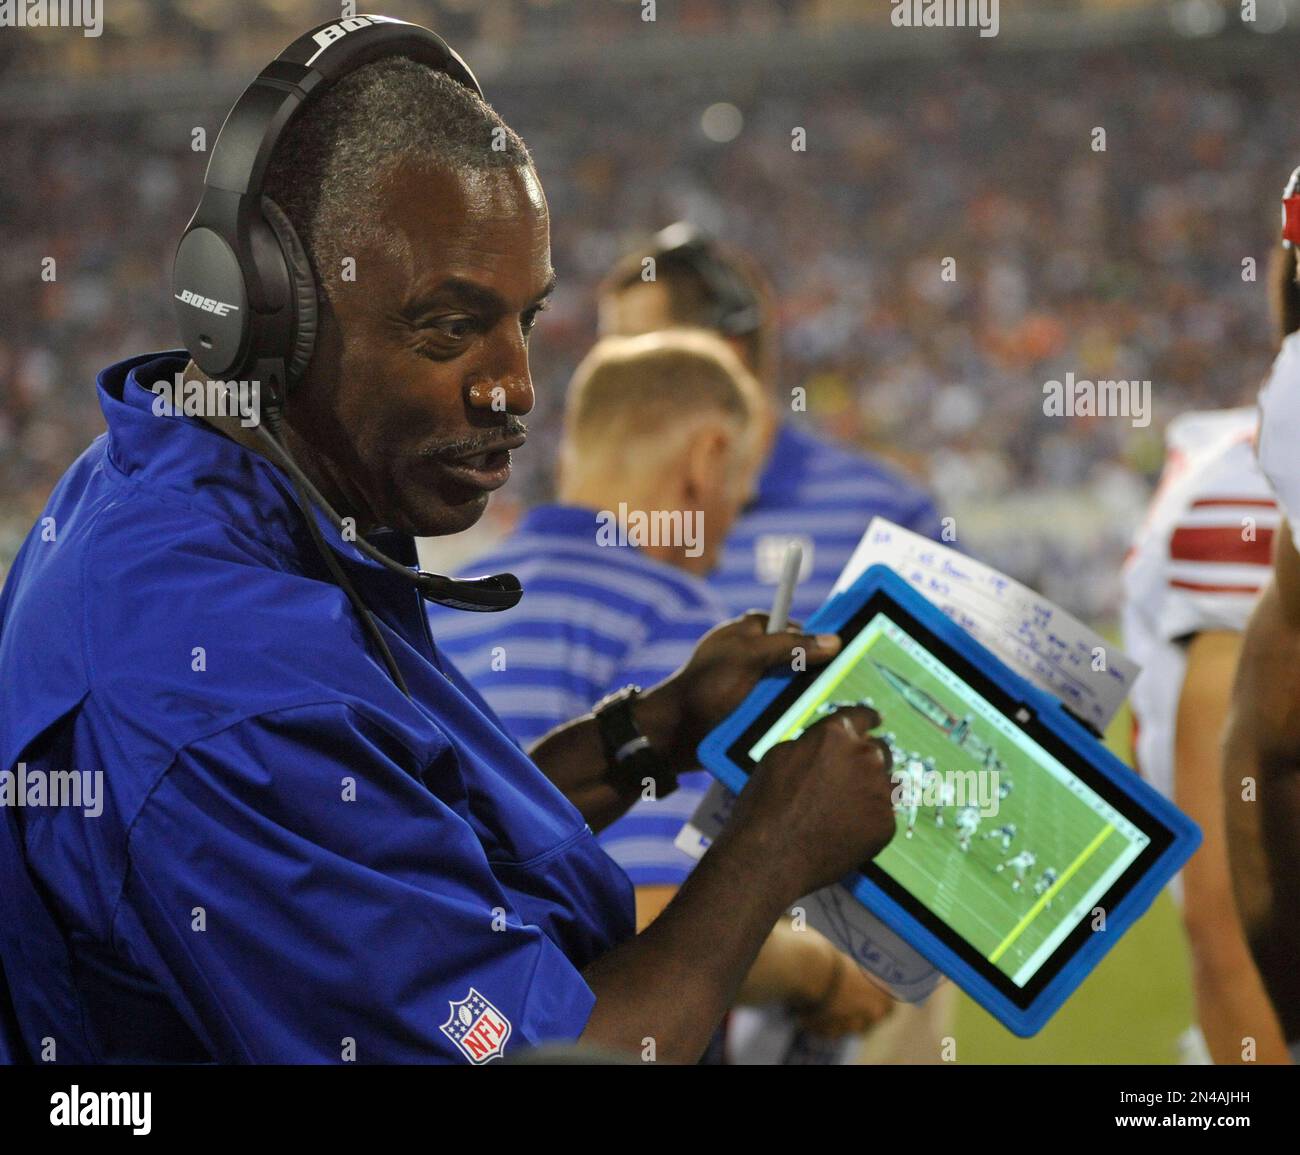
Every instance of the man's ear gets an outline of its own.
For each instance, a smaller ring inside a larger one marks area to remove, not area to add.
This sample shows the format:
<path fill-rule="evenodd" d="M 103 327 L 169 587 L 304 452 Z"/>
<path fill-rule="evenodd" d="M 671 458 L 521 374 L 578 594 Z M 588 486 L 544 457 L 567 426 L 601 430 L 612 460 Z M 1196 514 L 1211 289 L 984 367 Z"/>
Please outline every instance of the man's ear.
<path fill-rule="evenodd" d="M 692 434 L 687 444 L 684 460 L 683 478 L 685 485 L 685 497 L 689 508 L 700 509 L 706 504 L 712 505 L 726 489 L 728 467 L 732 459 L 733 434 L 723 423 L 710 421 L 700 425 Z"/>

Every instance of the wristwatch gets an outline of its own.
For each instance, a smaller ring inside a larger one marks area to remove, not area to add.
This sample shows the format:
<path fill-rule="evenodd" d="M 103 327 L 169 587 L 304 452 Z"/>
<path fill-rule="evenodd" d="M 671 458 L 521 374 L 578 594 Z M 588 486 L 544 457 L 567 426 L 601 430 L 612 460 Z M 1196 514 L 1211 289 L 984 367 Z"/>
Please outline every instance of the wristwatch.
<path fill-rule="evenodd" d="M 593 709 L 611 777 L 618 788 L 640 791 L 646 778 L 654 782 L 655 798 L 663 798 L 678 788 L 677 775 L 667 767 L 638 724 L 632 707 L 642 691 L 639 685 L 629 684 L 601 699 Z"/>

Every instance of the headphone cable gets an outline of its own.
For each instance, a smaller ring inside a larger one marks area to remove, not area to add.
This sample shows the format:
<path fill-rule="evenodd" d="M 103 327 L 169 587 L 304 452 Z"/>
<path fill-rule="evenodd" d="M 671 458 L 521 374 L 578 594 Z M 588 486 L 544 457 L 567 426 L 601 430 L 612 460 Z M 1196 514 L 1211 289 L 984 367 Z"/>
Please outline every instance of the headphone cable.
<path fill-rule="evenodd" d="M 322 534 L 314 513 L 313 504 L 318 504 L 336 526 L 341 526 L 341 522 L 291 456 L 281 437 L 281 415 L 278 407 L 272 406 L 265 410 L 265 424 L 257 427 L 262 439 L 271 446 L 288 473 L 300 508 L 315 546 L 337 584 L 348 598 L 374 648 L 378 651 L 391 678 L 405 696 L 411 698 L 410 691 L 390 649 L 379 628 L 374 615 L 361 598 Z"/>

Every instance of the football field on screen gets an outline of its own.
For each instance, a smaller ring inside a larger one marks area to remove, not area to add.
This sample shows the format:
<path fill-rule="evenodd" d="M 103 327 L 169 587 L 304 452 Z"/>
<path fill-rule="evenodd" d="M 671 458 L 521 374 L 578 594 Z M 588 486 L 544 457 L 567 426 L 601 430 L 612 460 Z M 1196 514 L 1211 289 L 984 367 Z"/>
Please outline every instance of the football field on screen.
<path fill-rule="evenodd" d="M 962 991 L 956 992 L 953 1012 L 945 1027 L 956 1043 L 958 1063 L 1051 1064 L 1106 1063 L 1175 1064 L 1182 1060 L 1182 1042 L 1194 1016 L 1191 966 L 1185 934 L 1177 908 L 1167 888 L 1142 918 L 1121 939 L 1039 1034 L 1030 1039 L 1019 1039 Z M 1132 766 L 1132 717 L 1126 705 L 1106 728 L 1106 746 L 1123 761 Z M 1099 627 L 1106 640 L 1118 643 L 1115 629 Z"/>
<path fill-rule="evenodd" d="M 860 660 L 829 693 L 829 701 L 842 702 L 870 700 L 884 720 L 881 732 L 892 734 L 898 769 L 912 753 L 932 760 L 937 771 L 981 772 L 983 761 L 947 735 L 916 702 L 921 694 L 954 717 L 971 716 L 970 732 L 977 741 L 993 747 L 1002 763 L 998 783 L 1011 789 L 1000 800 L 988 774 L 983 801 L 997 806 L 996 816 L 983 817 L 966 850 L 961 849 L 954 806 L 921 805 L 910 839 L 906 835 L 907 813 L 897 812 L 898 834 L 876 863 L 952 926 L 984 956 L 1009 975 L 1014 975 L 1125 849 L 1123 836 L 1006 738 L 976 716 L 951 688 L 945 686 L 891 639 L 882 635 L 873 641 Z M 1017 870 L 1003 864 L 1025 850 L 1036 858 L 1016 890 Z M 1048 867 L 1056 872 L 1057 881 L 1037 895 L 1033 887 Z M 890 677 L 891 673 L 914 691 L 911 702 Z M 1007 845 L 999 829 L 1015 825 Z M 982 804 L 972 792 L 965 801 Z"/>
<path fill-rule="evenodd" d="M 1129 932 L 1117 944 L 1040 1033 L 1032 1039 L 1019 1039 L 961 991 L 956 993 L 954 1013 L 943 1029 L 955 1040 L 957 1062 L 1026 1064 L 1105 1063 L 1171 1064 L 1180 1061 L 1180 1040 L 1194 1017 L 1190 960 L 1178 911 L 1167 889 Z M 1107 729 L 1107 745 L 1124 761 L 1131 762 L 1131 718 L 1124 708 Z"/>

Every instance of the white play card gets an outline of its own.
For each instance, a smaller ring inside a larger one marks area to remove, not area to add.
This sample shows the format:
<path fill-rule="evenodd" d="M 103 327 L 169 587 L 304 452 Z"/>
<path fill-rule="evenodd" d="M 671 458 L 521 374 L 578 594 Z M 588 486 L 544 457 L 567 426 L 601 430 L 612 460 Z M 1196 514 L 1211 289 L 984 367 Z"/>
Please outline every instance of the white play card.
<path fill-rule="evenodd" d="M 1078 619 L 1019 582 L 948 547 L 878 517 L 873 520 L 832 590 L 832 596 L 848 588 L 869 566 L 880 563 L 890 567 L 1018 674 L 1061 700 L 1074 715 L 1100 734 L 1122 706 L 1139 671 L 1138 665 Z"/>

